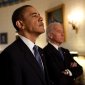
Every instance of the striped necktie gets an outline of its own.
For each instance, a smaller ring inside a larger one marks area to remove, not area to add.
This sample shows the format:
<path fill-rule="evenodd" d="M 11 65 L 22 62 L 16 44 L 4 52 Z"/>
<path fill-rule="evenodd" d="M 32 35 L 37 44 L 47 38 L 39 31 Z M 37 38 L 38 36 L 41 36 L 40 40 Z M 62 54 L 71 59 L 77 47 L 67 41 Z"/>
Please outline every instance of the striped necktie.
<path fill-rule="evenodd" d="M 34 50 L 34 54 L 37 61 L 42 70 L 45 69 L 43 67 L 43 63 L 40 55 L 38 50 L 38 46 L 34 45 L 33 50 Z"/>

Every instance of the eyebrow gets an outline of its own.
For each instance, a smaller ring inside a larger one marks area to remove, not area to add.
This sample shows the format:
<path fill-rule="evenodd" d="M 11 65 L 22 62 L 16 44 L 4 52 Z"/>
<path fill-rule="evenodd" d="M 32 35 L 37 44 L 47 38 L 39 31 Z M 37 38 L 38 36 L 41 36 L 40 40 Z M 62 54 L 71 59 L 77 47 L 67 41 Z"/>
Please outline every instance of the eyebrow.
<path fill-rule="evenodd" d="M 40 15 L 39 13 L 35 12 L 30 14 L 33 15 L 37 15 L 35 14 Z"/>

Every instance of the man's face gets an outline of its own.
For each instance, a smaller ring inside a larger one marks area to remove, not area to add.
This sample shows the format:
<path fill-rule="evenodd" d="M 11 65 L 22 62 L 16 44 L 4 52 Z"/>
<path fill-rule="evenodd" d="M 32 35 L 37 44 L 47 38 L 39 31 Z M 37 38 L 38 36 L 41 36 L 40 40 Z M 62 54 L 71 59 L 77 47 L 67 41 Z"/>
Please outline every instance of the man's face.
<path fill-rule="evenodd" d="M 23 19 L 24 27 L 25 31 L 35 35 L 38 35 L 44 32 L 45 30 L 44 29 L 44 25 L 42 21 L 44 20 L 42 18 L 35 8 L 31 7 L 27 7 L 29 8 L 26 8 L 26 10 L 23 16 L 24 16 Z"/>
<path fill-rule="evenodd" d="M 64 42 L 64 33 L 62 25 L 57 25 L 59 26 L 55 26 L 54 29 L 55 29 L 53 33 L 52 32 L 53 38 L 52 39 L 55 43 L 60 44 L 63 42 Z"/>

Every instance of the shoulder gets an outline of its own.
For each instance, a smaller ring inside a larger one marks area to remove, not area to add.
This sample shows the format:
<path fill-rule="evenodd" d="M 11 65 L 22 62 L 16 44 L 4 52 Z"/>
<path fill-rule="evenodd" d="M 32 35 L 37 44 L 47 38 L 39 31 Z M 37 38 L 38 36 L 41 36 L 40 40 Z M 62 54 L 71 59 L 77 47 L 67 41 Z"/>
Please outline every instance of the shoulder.
<path fill-rule="evenodd" d="M 14 54 L 16 51 L 17 48 L 18 50 L 18 40 L 16 40 L 13 42 L 2 51 L 1 54 L 9 54 L 13 52 Z"/>
<path fill-rule="evenodd" d="M 20 45 L 20 42 L 19 44 L 17 40 L 15 40 L 15 41 L 3 50 L 0 55 L 0 60 L 1 60 L 5 61 L 4 60 L 8 61 L 12 61 L 13 59 L 16 60 L 18 58 L 20 58 L 23 52 L 23 50 L 22 52 L 20 47 L 24 48 Z"/>
<path fill-rule="evenodd" d="M 45 50 L 49 50 L 55 48 L 49 43 L 42 49 Z"/>
<path fill-rule="evenodd" d="M 61 48 L 62 51 L 66 51 L 69 52 L 69 49 L 62 47 Z"/>

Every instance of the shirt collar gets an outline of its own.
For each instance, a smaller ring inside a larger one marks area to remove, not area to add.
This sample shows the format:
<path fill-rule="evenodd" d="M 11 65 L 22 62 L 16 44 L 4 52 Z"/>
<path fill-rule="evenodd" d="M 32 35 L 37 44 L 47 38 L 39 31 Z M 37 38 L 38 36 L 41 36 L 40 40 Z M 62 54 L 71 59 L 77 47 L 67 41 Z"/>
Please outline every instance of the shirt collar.
<path fill-rule="evenodd" d="M 31 41 L 25 37 L 21 35 L 19 35 L 19 36 L 27 46 L 31 51 L 34 55 L 34 53 L 33 48 L 35 44 Z"/>
<path fill-rule="evenodd" d="M 58 45 L 55 44 L 51 42 L 48 42 L 53 46 L 58 50 Z"/>

